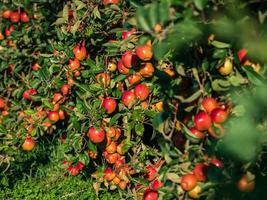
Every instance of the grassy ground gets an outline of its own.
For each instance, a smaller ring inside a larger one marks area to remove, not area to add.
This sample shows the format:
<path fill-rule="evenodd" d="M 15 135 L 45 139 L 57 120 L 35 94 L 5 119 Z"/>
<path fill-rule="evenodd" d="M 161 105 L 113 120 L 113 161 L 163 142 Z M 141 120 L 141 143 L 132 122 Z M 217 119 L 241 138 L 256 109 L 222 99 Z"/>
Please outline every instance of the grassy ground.
<path fill-rule="evenodd" d="M 36 199 L 45 200 L 69 199 L 78 200 L 92 199 L 111 200 L 120 199 L 118 193 L 113 193 L 106 191 L 102 191 L 97 198 L 93 185 L 91 180 L 81 180 L 81 177 L 54 176 L 45 179 L 24 179 L 20 180 L 15 184 L 13 188 L 6 188 L 0 191 L 0 199 L 13 200 L 38 200 Z"/>

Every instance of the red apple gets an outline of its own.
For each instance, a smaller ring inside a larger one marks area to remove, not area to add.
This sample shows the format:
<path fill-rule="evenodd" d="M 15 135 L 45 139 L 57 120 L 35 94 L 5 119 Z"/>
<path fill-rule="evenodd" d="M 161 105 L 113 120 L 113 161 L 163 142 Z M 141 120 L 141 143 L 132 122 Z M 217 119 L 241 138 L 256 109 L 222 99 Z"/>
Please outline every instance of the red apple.
<path fill-rule="evenodd" d="M 146 100 L 149 95 L 149 89 L 147 85 L 143 84 L 140 84 L 136 86 L 134 90 L 134 92 L 137 98 L 141 100 L 142 101 Z"/>
<path fill-rule="evenodd" d="M 74 54 L 76 59 L 81 60 L 85 59 L 86 57 L 87 52 L 85 46 L 82 46 L 79 42 L 73 49 L 73 54 Z"/>
<path fill-rule="evenodd" d="M 95 143 L 100 143 L 104 141 L 106 133 L 105 135 L 105 131 L 101 128 L 98 128 L 90 127 L 88 131 L 87 135 L 92 142 Z"/>
<path fill-rule="evenodd" d="M 199 113 L 195 115 L 194 120 L 195 125 L 196 129 L 200 130 L 198 131 L 203 131 L 209 129 L 211 127 L 212 123 L 211 117 L 205 112 L 202 111 L 200 112 Z"/>
<path fill-rule="evenodd" d="M 116 101 L 112 98 L 106 98 L 103 100 L 102 107 L 105 108 L 107 114 L 110 114 L 114 112 L 117 106 L 117 105 Z"/>
<path fill-rule="evenodd" d="M 122 97 L 122 101 L 125 106 L 129 108 L 135 103 L 136 99 L 136 98 L 135 94 L 131 91 L 124 91 Z"/>
<path fill-rule="evenodd" d="M 21 22 L 25 23 L 29 22 L 30 19 L 29 18 L 28 14 L 25 12 L 21 12 L 20 14 L 20 18 Z"/>
<path fill-rule="evenodd" d="M 131 68 L 137 65 L 138 58 L 132 51 L 128 51 L 126 52 L 122 55 L 122 59 L 121 59 L 124 66 L 128 68 Z"/>
<path fill-rule="evenodd" d="M 31 151 L 35 146 L 36 144 L 35 140 L 28 136 L 27 136 L 23 144 L 22 145 L 23 150 L 27 151 Z"/>
<path fill-rule="evenodd" d="M 202 102 L 202 106 L 207 113 L 211 113 L 212 111 L 213 110 L 218 107 L 218 103 L 217 102 L 214 98 L 209 97 L 205 97 L 207 98 L 204 98 Z"/>
<path fill-rule="evenodd" d="M 136 50 L 136 55 L 142 60 L 146 61 L 151 59 L 153 55 L 152 49 L 150 45 L 146 44 L 145 45 L 137 47 Z"/>
<path fill-rule="evenodd" d="M 226 111 L 220 108 L 217 108 L 213 110 L 210 115 L 213 122 L 216 123 L 222 123 L 226 121 L 228 117 L 228 115 Z"/>
<path fill-rule="evenodd" d="M 181 182 L 181 186 L 183 190 L 188 191 L 193 189 L 197 184 L 197 179 L 195 175 L 193 174 L 187 174 L 183 176 L 182 175 Z"/>

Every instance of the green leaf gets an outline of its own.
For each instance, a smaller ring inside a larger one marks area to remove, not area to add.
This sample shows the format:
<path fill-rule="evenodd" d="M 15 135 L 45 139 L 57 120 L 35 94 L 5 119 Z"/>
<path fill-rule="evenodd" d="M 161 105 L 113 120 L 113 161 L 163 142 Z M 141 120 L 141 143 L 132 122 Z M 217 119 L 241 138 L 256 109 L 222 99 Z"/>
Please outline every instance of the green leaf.
<path fill-rule="evenodd" d="M 136 12 L 136 17 L 135 17 L 137 21 L 138 27 L 140 27 L 140 29 L 146 31 L 146 32 L 150 32 L 152 28 L 149 25 L 149 23 L 147 19 L 148 19 L 146 15 L 147 15 L 147 9 L 146 9 L 143 7 L 139 7 L 137 11 Z"/>
<path fill-rule="evenodd" d="M 98 7 L 95 7 L 93 11 L 93 14 L 95 18 L 97 18 L 101 19 L 101 17 L 100 13 L 98 9 Z"/>
<path fill-rule="evenodd" d="M 74 36 L 77 31 L 80 25 L 81 21 L 77 21 L 71 28 L 71 32 Z"/>
<path fill-rule="evenodd" d="M 248 77 L 248 78 L 254 85 L 261 86 L 266 82 L 264 78 L 256 72 L 255 72 L 253 68 L 251 67 L 250 67 L 247 66 L 242 68 L 246 73 Z"/>
<path fill-rule="evenodd" d="M 218 41 L 214 40 L 211 42 L 211 46 L 212 45 L 217 48 L 229 48 L 232 46 L 230 44 Z"/>
<path fill-rule="evenodd" d="M 89 156 L 84 152 L 84 153 L 79 155 L 79 161 L 86 165 L 88 165 L 90 160 Z"/>
<path fill-rule="evenodd" d="M 212 86 L 213 90 L 218 91 L 224 91 L 229 90 L 229 88 L 231 85 L 229 81 L 227 80 L 219 79 L 215 79 L 217 80 L 212 81 Z"/>
<path fill-rule="evenodd" d="M 136 135 L 142 136 L 144 132 L 144 125 L 140 123 L 138 124 L 136 124 L 135 127 L 135 132 L 138 134 Z"/>
<path fill-rule="evenodd" d="M 202 10 L 203 10 L 206 5 L 208 2 L 208 0 L 194 0 L 195 6 L 196 4 L 197 9 Z"/>
<path fill-rule="evenodd" d="M 86 7 L 86 3 L 85 5 L 82 1 L 76 0 L 74 2 L 77 7 L 76 10 L 79 10 L 85 7 Z"/>
<path fill-rule="evenodd" d="M 117 123 L 119 118 L 123 115 L 120 113 L 116 113 L 111 119 L 109 123 L 109 126 L 111 126 Z"/>

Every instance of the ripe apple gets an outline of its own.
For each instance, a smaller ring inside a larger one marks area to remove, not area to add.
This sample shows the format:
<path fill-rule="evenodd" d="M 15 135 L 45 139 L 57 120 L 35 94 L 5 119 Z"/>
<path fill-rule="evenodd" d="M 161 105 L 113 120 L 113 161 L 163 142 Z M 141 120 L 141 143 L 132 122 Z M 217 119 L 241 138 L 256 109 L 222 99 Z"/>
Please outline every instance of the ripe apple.
<path fill-rule="evenodd" d="M 109 167 L 105 169 L 104 172 L 104 179 L 108 181 L 109 181 L 113 180 L 116 176 L 115 172 L 113 172 L 113 170 Z"/>
<path fill-rule="evenodd" d="M 142 77 L 141 76 L 140 74 L 136 73 L 135 74 L 129 75 L 127 78 L 128 81 L 131 86 L 136 84 L 140 82 Z"/>
<path fill-rule="evenodd" d="M 69 65 L 68 66 L 71 71 L 75 71 L 79 69 L 80 67 L 80 63 L 78 59 L 76 57 L 75 59 L 71 60 L 73 59 L 69 59 Z"/>
<path fill-rule="evenodd" d="M 87 135 L 92 142 L 95 143 L 100 143 L 104 141 L 106 133 L 105 135 L 105 131 L 101 128 L 98 128 L 90 127 L 88 131 Z"/>
<path fill-rule="evenodd" d="M 106 148 L 106 152 L 110 154 L 116 153 L 117 149 L 117 145 L 115 141 L 111 141 L 111 142 Z"/>
<path fill-rule="evenodd" d="M 138 59 L 138 57 L 133 53 L 135 52 L 129 51 L 128 51 L 123 54 L 121 59 L 124 66 L 128 68 L 131 68 L 137 65 Z"/>
<path fill-rule="evenodd" d="M 10 36 L 13 31 L 15 30 L 14 26 L 10 26 L 10 27 L 5 29 L 5 35 L 6 37 Z"/>
<path fill-rule="evenodd" d="M 143 200 L 157 200 L 158 198 L 158 193 L 154 190 L 150 189 L 146 189 L 148 190 L 145 190 L 143 197 Z"/>
<path fill-rule="evenodd" d="M 120 181 L 119 183 L 119 187 L 121 190 L 125 190 L 127 186 L 127 183 L 124 181 Z"/>
<path fill-rule="evenodd" d="M 75 176 L 79 174 L 79 170 L 77 166 L 76 167 L 72 165 L 70 165 L 67 170 L 68 170 L 71 175 Z"/>
<path fill-rule="evenodd" d="M 65 96 L 69 93 L 70 87 L 71 86 L 67 84 L 63 84 L 61 87 L 61 91 L 64 96 Z"/>
<path fill-rule="evenodd" d="M 118 4 L 119 2 L 119 0 L 103 0 L 103 4 L 105 5 L 112 4 Z"/>
<path fill-rule="evenodd" d="M 253 180 L 249 181 L 247 176 L 246 174 L 242 176 L 237 183 L 237 189 L 238 187 L 239 191 L 244 192 L 250 192 L 254 190 L 255 186 L 255 180 Z"/>
<path fill-rule="evenodd" d="M 60 93 L 54 93 L 53 98 L 53 103 L 57 103 L 59 101 L 63 98 L 63 95 Z"/>
<path fill-rule="evenodd" d="M 134 92 L 137 98 L 141 100 L 142 101 L 146 100 L 149 95 L 149 89 L 147 85 L 143 84 L 140 84 L 136 86 L 134 90 Z"/>
<path fill-rule="evenodd" d="M 81 170 L 85 167 L 84 163 L 83 163 L 80 161 L 79 160 L 76 166 L 79 170 Z"/>
<path fill-rule="evenodd" d="M 197 179 L 195 175 L 193 174 L 187 174 L 183 176 L 182 175 L 181 182 L 181 186 L 183 190 L 188 191 L 193 189 L 197 184 Z"/>
<path fill-rule="evenodd" d="M 76 59 L 81 60 L 85 59 L 86 57 L 87 52 L 85 46 L 82 46 L 79 42 L 73 49 L 73 53 Z"/>
<path fill-rule="evenodd" d="M 208 165 L 201 163 L 197 163 L 194 168 L 193 171 L 193 173 L 196 177 L 198 181 L 205 182 L 207 178 L 207 175 Z"/>
<path fill-rule="evenodd" d="M 122 142 L 117 146 L 116 152 L 117 150 L 117 154 L 118 153 L 121 155 L 123 155 L 127 152 L 125 148 L 125 144 L 126 143 Z"/>
<path fill-rule="evenodd" d="M 11 12 L 10 16 L 10 20 L 15 23 L 19 22 L 20 18 L 20 16 L 18 12 L 16 11 L 12 11 L 14 12 Z"/>
<path fill-rule="evenodd" d="M 226 111 L 220 108 L 217 108 L 213 110 L 210 115 L 212 120 L 214 123 L 218 123 L 218 124 L 222 123 L 226 121 L 228 117 L 228 115 Z"/>
<path fill-rule="evenodd" d="M 37 94 L 37 90 L 35 89 L 31 89 L 24 91 L 23 96 L 24 99 L 31 100 L 31 95 L 33 95 Z"/>
<path fill-rule="evenodd" d="M 13 11 L 9 10 L 5 10 L 5 12 L 4 10 L 2 14 L 3 18 L 7 19 L 10 18 L 11 12 Z"/>
<path fill-rule="evenodd" d="M 48 114 L 48 118 L 50 121 L 57 122 L 59 119 L 59 113 L 56 111 L 50 111 Z"/>
<path fill-rule="evenodd" d="M 20 18 L 21 22 L 25 23 L 29 22 L 30 19 L 29 18 L 28 14 L 25 12 L 21 12 L 20 14 Z"/>
<path fill-rule="evenodd" d="M 34 148 L 36 144 L 35 140 L 30 137 L 31 136 L 27 136 L 23 144 L 22 145 L 23 150 L 28 151 L 30 151 Z"/>
<path fill-rule="evenodd" d="M 33 71 L 37 71 L 41 68 L 39 64 L 37 63 L 35 63 L 32 67 Z"/>
<path fill-rule="evenodd" d="M 116 170 L 118 170 L 122 168 L 125 164 L 125 160 L 124 159 L 120 159 L 116 161 L 114 165 Z"/>
<path fill-rule="evenodd" d="M 120 157 L 118 153 L 115 153 L 111 154 L 107 154 L 106 157 L 106 161 L 110 164 L 115 164 L 118 159 L 120 159 Z"/>
<path fill-rule="evenodd" d="M 127 39 L 132 35 L 136 33 L 136 29 L 134 28 L 133 28 L 129 31 L 123 31 L 122 34 L 122 39 L 125 40 Z"/>
<path fill-rule="evenodd" d="M 124 91 L 122 97 L 122 101 L 125 106 L 129 108 L 134 104 L 136 100 L 136 96 L 135 96 L 134 92 L 130 91 Z"/>
<path fill-rule="evenodd" d="M 118 67 L 117 65 L 118 69 L 118 70 L 121 74 L 125 74 L 125 75 L 129 74 L 130 70 L 126 67 L 124 65 L 121 59 L 118 63 Z"/>
<path fill-rule="evenodd" d="M 59 118 L 60 120 L 64 120 L 65 118 L 65 112 L 63 110 L 59 110 L 58 113 L 59 114 Z"/>
<path fill-rule="evenodd" d="M 153 63 L 146 62 L 148 63 L 144 63 L 142 64 L 140 69 L 139 72 L 141 75 L 142 76 L 146 78 L 152 77 L 155 70 L 153 65 L 151 64 Z"/>
<path fill-rule="evenodd" d="M 210 163 L 219 168 L 222 168 L 223 166 L 222 160 L 221 162 L 219 159 L 214 158 L 210 160 Z"/>
<path fill-rule="evenodd" d="M 248 50 L 244 48 L 242 49 L 240 49 L 237 54 L 238 56 L 239 61 L 242 62 L 248 52 Z"/>
<path fill-rule="evenodd" d="M 146 167 L 146 171 L 145 178 L 149 181 L 151 181 L 155 179 L 157 175 L 157 171 L 156 170 L 153 166 L 149 165 Z"/>
<path fill-rule="evenodd" d="M 108 87 L 110 84 L 110 79 L 111 81 L 109 73 L 105 72 L 101 73 L 96 75 L 97 82 L 105 87 Z"/>
<path fill-rule="evenodd" d="M 146 61 L 151 59 L 153 55 L 152 50 L 152 49 L 151 45 L 145 44 L 145 45 L 137 47 L 136 50 L 136 55 L 142 60 Z"/>
<path fill-rule="evenodd" d="M 113 113 L 116 109 L 117 105 L 116 101 L 112 98 L 105 98 L 103 101 L 102 106 L 106 111 L 107 114 L 109 114 Z"/>
<path fill-rule="evenodd" d="M 211 117 L 205 112 L 202 111 L 200 112 L 199 113 L 195 115 L 194 120 L 195 126 L 199 131 L 203 131 L 209 129 L 211 127 L 212 123 Z"/>
<path fill-rule="evenodd" d="M 5 99 L 0 98 L 0 110 L 4 109 L 6 104 L 4 100 Z"/>
<path fill-rule="evenodd" d="M 160 181 L 157 179 L 155 179 L 151 184 L 151 188 L 154 190 L 156 190 L 164 186 L 164 183 Z"/>
<path fill-rule="evenodd" d="M 205 138 L 205 134 L 194 127 L 193 127 L 189 129 L 193 135 L 195 135 L 198 139 L 202 139 Z"/>
<path fill-rule="evenodd" d="M 208 113 L 209 113 L 213 112 L 211 111 L 218 107 L 218 103 L 214 98 L 210 97 L 207 97 L 203 99 L 202 104 L 203 109 Z"/>

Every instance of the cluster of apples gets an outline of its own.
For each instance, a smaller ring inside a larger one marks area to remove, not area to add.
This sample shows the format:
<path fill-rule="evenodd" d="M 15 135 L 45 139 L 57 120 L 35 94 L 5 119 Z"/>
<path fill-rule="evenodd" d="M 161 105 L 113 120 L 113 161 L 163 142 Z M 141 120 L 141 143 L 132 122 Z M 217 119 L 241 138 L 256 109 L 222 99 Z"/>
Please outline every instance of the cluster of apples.
<path fill-rule="evenodd" d="M 7 105 L 5 100 L 2 98 L 0 98 L 0 106 L 1 116 L 7 116 L 8 114 L 8 109 L 9 109 Z M 0 119 L 0 124 L 1 122 L 1 117 Z"/>
<path fill-rule="evenodd" d="M 44 110 L 41 106 L 37 108 L 37 111 L 34 118 L 37 120 L 33 120 L 33 116 L 29 115 L 26 115 L 22 110 L 19 114 L 19 117 L 24 119 L 24 127 L 26 128 L 27 132 L 27 136 L 25 139 L 24 144 L 26 141 L 33 140 L 34 142 L 34 139 L 30 137 L 30 135 L 35 125 L 33 124 L 40 124 L 40 122 L 44 128 L 45 126 L 45 130 L 46 130 L 53 125 L 52 124 L 65 119 L 66 115 L 65 111 L 61 108 L 63 103 L 64 103 L 70 91 L 71 87 L 71 86 L 67 84 L 63 84 L 61 87 L 60 92 L 55 92 L 52 99 L 51 100 L 51 104 L 53 105 L 53 109 L 51 110 Z M 22 95 L 23 98 L 27 101 L 34 101 L 35 96 L 38 92 L 36 89 L 32 88 L 31 89 L 25 90 Z M 32 67 L 32 68 L 35 72 L 41 68 L 39 64 L 35 63 Z M 32 148 L 25 148 L 22 144 L 22 148 L 27 151 L 34 149 Z"/>
<path fill-rule="evenodd" d="M 153 165 L 150 165 L 146 166 L 146 171 L 144 175 L 144 177 L 148 182 L 149 180 L 149 186 L 147 186 L 144 188 L 144 192 L 139 193 L 142 195 L 143 200 L 157 200 L 158 198 L 158 194 L 157 190 L 165 185 L 164 184 L 164 183 L 160 181 L 157 177 L 158 176 L 157 167 L 157 163 Z M 136 187 L 137 193 L 141 188 L 142 190 L 142 186 L 141 185 L 137 185 Z"/>
<path fill-rule="evenodd" d="M 63 160 L 63 165 L 66 170 L 70 174 L 73 176 L 74 176 L 78 175 L 80 171 L 84 169 L 85 165 L 80 161 L 79 160 L 75 166 L 74 164 L 69 162 L 70 161 L 65 160 L 64 162 Z"/>
<path fill-rule="evenodd" d="M 20 20 L 22 23 L 26 23 L 30 21 L 30 19 L 27 13 L 28 12 L 22 11 L 17 11 L 6 10 L 2 11 L 2 17 L 7 20 L 9 20 L 14 23 L 18 23 Z M 15 27 L 11 25 L 5 29 L 5 36 L 7 37 L 11 35 L 11 34 L 15 29 Z M 3 34 L 0 31 L 0 40 L 3 40 L 5 38 Z M 11 41 L 8 41 L 8 45 L 11 46 L 12 46 L 13 41 L 9 40 Z"/>
<path fill-rule="evenodd" d="M 213 159 L 209 159 L 208 162 L 202 163 L 197 163 L 192 171 L 192 172 L 185 174 L 181 177 L 180 182 L 182 189 L 187 192 L 190 197 L 194 199 L 199 198 L 200 195 L 202 191 L 202 189 L 199 183 L 200 182 L 206 182 L 207 180 L 207 175 L 210 165 L 212 165 L 218 168 L 223 168 L 223 163 L 219 160 L 216 158 L 211 158 Z"/>
<path fill-rule="evenodd" d="M 216 101 L 213 97 L 207 97 L 203 99 L 202 103 L 202 107 L 203 111 L 199 111 L 194 117 L 194 124 L 195 126 L 190 128 L 191 133 L 196 137 L 199 139 L 201 139 L 205 138 L 205 134 L 204 131 L 208 131 L 209 135 L 213 137 L 218 139 L 224 136 L 224 129 L 221 124 L 225 122 L 228 118 L 228 112 L 229 111 L 224 108 L 225 106 L 221 103 Z M 219 132 L 214 130 L 214 128 L 218 129 L 220 131 Z"/>
<path fill-rule="evenodd" d="M 110 188 L 117 188 L 117 187 L 123 190 L 125 190 L 128 185 L 129 185 L 130 181 L 128 177 L 129 175 L 134 173 L 134 170 L 127 164 L 125 162 L 124 158 L 121 158 L 117 160 L 116 161 L 113 168 L 109 167 L 107 167 L 104 171 L 103 176 L 103 180 L 107 186 L 110 186 Z"/>
<path fill-rule="evenodd" d="M 88 131 L 87 135 L 91 142 L 98 144 L 103 142 L 106 141 L 106 147 L 102 155 L 105 159 L 107 163 L 115 168 L 113 171 L 111 167 L 108 167 L 104 172 L 104 179 L 102 180 L 106 180 L 111 186 L 117 186 L 122 189 L 125 189 L 129 181 L 127 177 L 128 173 L 130 172 L 129 167 L 125 162 L 124 157 L 122 156 L 124 156 L 126 152 L 125 143 L 123 140 L 120 140 L 121 134 L 121 129 L 116 127 L 109 127 L 105 129 L 101 128 L 90 127 Z M 89 156 L 95 158 L 95 156 L 91 151 Z"/>
<path fill-rule="evenodd" d="M 27 13 L 28 12 L 22 11 L 17 11 L 5 10 L 4 12 L 3 10 L 2 16 L 4 19 L 8 19 L 12 22 L 14 23 L 18 23 L 20 21 L 24 23 L 26 23 L 30 21 L 30 19 Z"/>
<path fill-rule="evenodd" d="M 81 41 L 83 42 L 80 42 L 74 47 L 72 51 L 74 55 L 74 59 L 69 59 L 68 70 L 67 77 L 69 82 L 74 82 L 70 80 L 72 79 L 71 77 L 72 73 L 75 77 L 79 77 L 81 73 L 80 72 L 80 71 L 82 67 L 80 63 L 80 61 L 84 60 L 89 54 L 87 56 L 87 51 L 85 45 L 85 41 Z"/>

